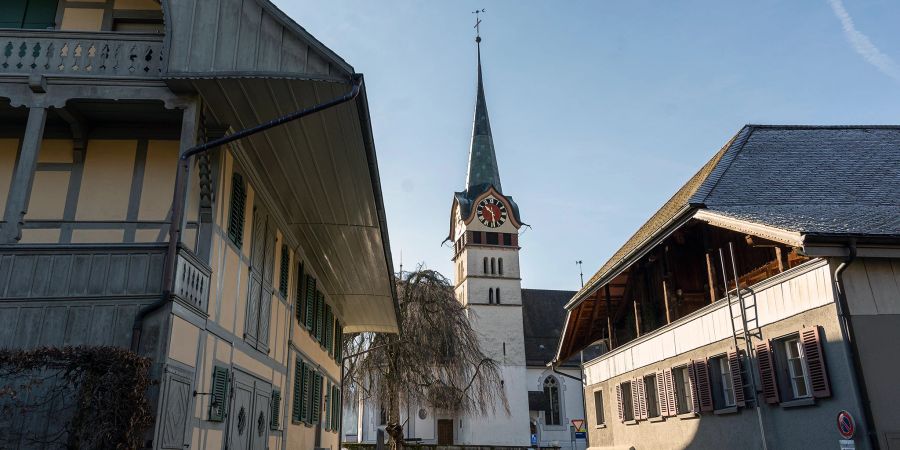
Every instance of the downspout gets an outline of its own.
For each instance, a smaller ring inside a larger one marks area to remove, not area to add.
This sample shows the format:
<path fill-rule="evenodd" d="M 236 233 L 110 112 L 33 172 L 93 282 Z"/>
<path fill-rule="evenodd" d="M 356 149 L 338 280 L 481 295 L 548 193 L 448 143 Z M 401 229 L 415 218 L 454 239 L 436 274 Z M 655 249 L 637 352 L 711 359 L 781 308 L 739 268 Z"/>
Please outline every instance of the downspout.
<path fill-rule="evenodd" d="M 132 330 L 131 350 L 136 353 L 139 351 L 143 322 L 146 316 L 167 304 L 173 297 L 176 269 L 178 256 L 177 251 L 181 238 L 185 204 L 185 198 L 191 157 L 229 143 L 330 108 L 355 99 L 361 91 L 362 81 L 362 76 L 358 74 L 352 75 L 351 89 L 344 95 L 327 102 L 274 119 L 269 121 L 187 149 L 180 156 L 177 170 L 171 211 L 170 215 L 169 238 L 165 260 L 162 284 L 163 293 L 160 298 L 139 310 L 134 320 Z"/>
<path fill-rule="evenodd" d="M 848 303 L 843 276 L 844 272 L 855 259 L 857 255 L 857 249 L 855 240 L 850 240 L 847 246 L 848 250 L 848 255 L 834 271 L 834 280 L 838 298 L 836 306 L 844 345 L 845 354 L 849 356 L 848 361 L 851 367 L 850 376 L 850 385 L 856 386 L 858 402 L 857 406 L 863 413 L 863 423 L 860 424 L 872 448 L 878 450 L 880 446 L 871 409 L 867 387 L 865 381 L 852 322 L 850 318 Z"/>

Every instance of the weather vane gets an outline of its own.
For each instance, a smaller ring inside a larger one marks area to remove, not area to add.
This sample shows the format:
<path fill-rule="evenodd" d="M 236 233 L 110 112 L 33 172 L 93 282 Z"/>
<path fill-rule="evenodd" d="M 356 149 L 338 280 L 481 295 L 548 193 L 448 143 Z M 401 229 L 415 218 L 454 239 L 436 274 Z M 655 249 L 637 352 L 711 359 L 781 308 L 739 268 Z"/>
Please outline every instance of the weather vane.
<path fill-rule="evenodd" d="M 474 27 L 476 30 L 476 41 L 480 43 L 480 23 L 482 22 L 479 16 L 480 14 L 485 12 L 486 11 L 483 7 L 482 9 L 473 11 L 472 13 L 476 15 L 476 22 Z"/>

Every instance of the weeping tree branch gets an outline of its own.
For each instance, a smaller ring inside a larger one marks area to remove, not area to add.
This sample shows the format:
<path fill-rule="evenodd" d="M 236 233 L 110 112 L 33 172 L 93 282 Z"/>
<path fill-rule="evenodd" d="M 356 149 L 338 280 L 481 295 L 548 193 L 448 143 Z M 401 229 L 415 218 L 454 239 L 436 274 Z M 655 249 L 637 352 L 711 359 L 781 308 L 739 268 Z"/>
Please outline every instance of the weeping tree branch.
<path fill-rule="evenodd" d="M 348 337 L 345 341 L 345 354 L 351 355 L 369 349 L 367 353 L 347 360 L 345 367 L 344 389 L 345 401 L 349 402 L 361 397 L 365 402 L 383 407 L 388 417 L 388 429 L 393 439 L 394 448 L 402 447 L 402 427 L 399 422 L 399 411 L 401 400 L 410 405 L 427 406 L 454 414 L 479 415 L 502 413 L 509 414 L 509 406 L 506 398 L 498 363 L 485 355 L 481 348 L 477 334 L 470 324 L 475 315 L 457 300 L 449 280 L 438 272 L 420 266 L 414 272 L 402 274 L 396 279 L 399 305 L 402 335 L 364 333 Z"/>

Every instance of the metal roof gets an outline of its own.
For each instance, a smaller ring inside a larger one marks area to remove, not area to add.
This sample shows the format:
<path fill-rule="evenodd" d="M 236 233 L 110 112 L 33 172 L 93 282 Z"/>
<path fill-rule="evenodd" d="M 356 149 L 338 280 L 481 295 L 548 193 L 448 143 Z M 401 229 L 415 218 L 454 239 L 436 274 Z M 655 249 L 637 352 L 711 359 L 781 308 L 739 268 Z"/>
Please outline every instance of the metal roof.
<path fill-rule="evenodd" d="M 480 189 L 484 190 L 484 186 L 493 186 L 497 192 L 502 192 L 497 160 L 492 137 L 483 84 L 480 50 L 480 39 L 478 44 L 477 85 L 476 103 L 474 115 L 472 136 L 469 154 L 468 168 L 466 185 L 468 191 Z"/>

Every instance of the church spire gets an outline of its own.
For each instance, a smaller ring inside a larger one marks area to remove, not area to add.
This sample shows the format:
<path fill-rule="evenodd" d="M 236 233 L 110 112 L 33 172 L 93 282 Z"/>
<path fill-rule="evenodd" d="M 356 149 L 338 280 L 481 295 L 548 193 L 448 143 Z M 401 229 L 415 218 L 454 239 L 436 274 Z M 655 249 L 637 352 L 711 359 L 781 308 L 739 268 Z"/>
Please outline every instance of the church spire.
<path fill-rule="evenodd" d="M 474 115 L 472 136 L 469 155 L 467 178 L 467 190 L 483 185 L 492 185 L 498 192 L 502 193 L 498 166 L 490 126 L 483 85 L 480 46 L 481 41 L 480 32 L 480 20 L 476 18 L 476 25 L 477 35 L 475 40 L 477 47 L 477 88 L 476 103 Z"/>

